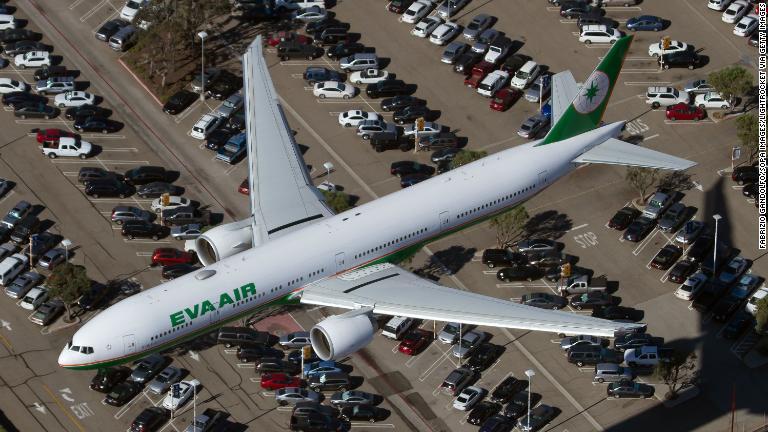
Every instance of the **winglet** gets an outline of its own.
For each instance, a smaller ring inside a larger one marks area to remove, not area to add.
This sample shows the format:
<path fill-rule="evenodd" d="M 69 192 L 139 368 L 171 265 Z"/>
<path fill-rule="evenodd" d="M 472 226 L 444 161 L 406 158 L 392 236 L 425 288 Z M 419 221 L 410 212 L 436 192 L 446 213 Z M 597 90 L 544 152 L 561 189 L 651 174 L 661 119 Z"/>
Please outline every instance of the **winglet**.
<path fill-rule="evenodd" d="M 626 56 L 634 36 L 625 36 L 615 42 L 607 54 L 585 82 L 570 105 L 549 132 L 539 145 L 545 145 L 564 140 L 591 130 L 598 126 L 601 121 Z"/>

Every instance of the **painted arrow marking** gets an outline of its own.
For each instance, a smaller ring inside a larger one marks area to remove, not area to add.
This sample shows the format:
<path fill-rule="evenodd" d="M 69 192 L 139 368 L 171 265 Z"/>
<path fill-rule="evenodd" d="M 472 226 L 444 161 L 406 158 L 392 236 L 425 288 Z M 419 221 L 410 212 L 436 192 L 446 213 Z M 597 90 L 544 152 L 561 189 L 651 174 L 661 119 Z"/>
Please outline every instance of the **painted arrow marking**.
<path fill-rule="evenodd" d="M 3 328 L 7 329 L 8 331 L 12 331 L 12 329 L 10 323 L 10 322 L 4 320 L 0 320 L 0 324 L 1 324 Z"/>
<path fill-rule="evenodd" d="M 703 192 L 703 186 L 697 182 L 696 181 L 692 181 L 692 183 L 696 189 Z"/>
<path fill-rule="evenodd" d="M 200 361 L 200 357 L 199 354 L 193 351 L 190 351 L 189 354 L 192 359 L 199 362 Z"/>
<path fill-rule="evenodd" d="M 69 394 L 73 394 L 70 388 L 65 388 L 59 390 L 61 397 L 69 402 L 75 402 L 75 399 L 70 397 Z"/>
<path fill-rule="evenodd" d="M 38 402 L 35 402 L 33 405 L 34 409 L 43 414 L 46 414 L 46 408 Z"/>

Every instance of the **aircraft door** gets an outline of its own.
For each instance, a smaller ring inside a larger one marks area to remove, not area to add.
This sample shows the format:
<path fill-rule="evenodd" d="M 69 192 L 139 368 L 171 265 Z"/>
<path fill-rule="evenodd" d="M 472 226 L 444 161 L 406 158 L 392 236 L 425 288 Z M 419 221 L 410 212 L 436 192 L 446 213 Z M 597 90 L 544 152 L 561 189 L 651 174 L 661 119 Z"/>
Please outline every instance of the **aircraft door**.
<path fill-rule="evenodd" d="M 130 335 L 123 335 L 124 355 L 128 355 L 136 351 L 135 337 L 136 336 L 132 334 Z"/>
<path fill-rule="evenodd" d="M 448 225 L 450 220 L 449 217 L 449 213 L 448 211 L 444 211 L 439 214 L 439 217 L 440 231 L 443 231 L 448 229 Z"/>
<path fill-rule="evenodd" d="M 345 254 L 344 252 L 340 252 L 335 255 L 336 268 L 336 272 L 338 273 L 343 271 L 346 269 L 345 262 Z"/>

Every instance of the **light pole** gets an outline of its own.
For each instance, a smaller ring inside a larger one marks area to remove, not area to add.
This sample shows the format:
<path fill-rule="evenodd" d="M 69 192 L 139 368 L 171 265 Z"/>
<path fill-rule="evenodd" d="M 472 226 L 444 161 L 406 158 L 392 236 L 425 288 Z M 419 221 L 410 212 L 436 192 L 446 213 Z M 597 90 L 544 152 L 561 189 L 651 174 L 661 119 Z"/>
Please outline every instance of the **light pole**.
<path fill-rule="evenodd" d="M 204 41 L 208 34 L 204 31 L 200 31 L 197 35 L 201 40 L 201 92 L 200 97 L 201 101 L 205 101 L 205 79 L 204 56 Z"/>
<path fill-rule="evenodd" d="M 532 378 L 535 374 L 535 372 L 531 369 L 529 369 L 525 371 L 525 375 L 527 376 L 529 380 L 528 391 L 528 404 L 527 425 L 527 429 L 530 430 L 531 407 L 531 396 Z"/>
<path fill-rule="evenodd" d="M 716 272 L 717 266 L 716 257 L 717 259 L 718 237 L 718 223 L 722 216 L 718 214 L 715 214 L 712 216 L 715 221 L 715 237 L 714 241 L 713 260 L 713 265 L 712 269 L 713 273 L 712 276 L 714 277 Z"/>
<path fill-rule="evenodd" d="M 34 267 L 33 260 L 33 254 L 34 244 L 37 238 L 37 234 L 32 234 L 30 235 L 29 244 L 29 261 L 30 271 L 32 271 Z"/>

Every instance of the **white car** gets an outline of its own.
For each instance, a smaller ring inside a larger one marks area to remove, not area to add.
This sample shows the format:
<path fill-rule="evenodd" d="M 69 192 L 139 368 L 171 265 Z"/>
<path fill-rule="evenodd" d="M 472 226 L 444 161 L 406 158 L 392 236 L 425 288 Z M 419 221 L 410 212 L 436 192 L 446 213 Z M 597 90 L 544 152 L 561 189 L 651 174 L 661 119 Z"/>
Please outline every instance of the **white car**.
<path fill-rule="evenodd" d="M 313 94 L 321 99 L 330 98 L 339 98 L 348 99 L 355 96 L 356 87 L 341 82 L 333 81 L 317 82 L 313 89 Z"/>
<path fill-rule="evenodd" d="M 734 35 L 744 37 L 750 36 L 755 30 L 758 26 L 758 20 L 753 16 L 745 16 L 738 22 L 734 28 L 733 33 Z"/>
<path fill-rule="evenodd" d="M 437 27 L 431 34 L 429 38 L 430 42 L 437 45 L 444 45 L 453 38 L 459 33 L 461 28 L 458 24 L 451 22 L 445 22 Z"/>
<path fill-rule="evenodd" d="M 28 87 L 26 83 L 15 80 L 8 78 L 2 77 L 0 80 L 0 94 L 4 94 L 14 92 L 23 92 L 27 91 Z"/>
<path fill-rule="evenodd" d="M 33 288 L 26 294 L 19 304 L 23 308 L 29 310 L 35 310 L 43 303 L 48 299 L 48 290 L 44 287 L 39 286 L 34 288 Z"/>
<path fill-rule="evenodd" d="M 176 410 L 184 404 L 193 394 L 200 385 L 201 383 L 196 379 L 192 379 L 179 382 L 180 391 L 178 397 L 174 397 L 172 389 L 173 389 L 173 385 L 163 401 L 163 407 L 170 410 Z"/>
<path fill-rule="evenodd" d="M 501 70 L 495 70 L 487 75 L 480 83 L 477 88 L 478 93 L 486 97 L 491 97 L 507 83 L 509 79 L 509 73 Z"/>
<path fill-rule="evenodd" d="M 87 92 L 81 91 L 70 91 L 56 95 L 54 100 L 54 104 L 59 107 L 75 107 L 90 104 L 94 104 L 95 100 L 95 96 Z"/>
<path fill-rule="evenodd" d="M 129 22 L 132 22 L 135 18 L 139 10 L 145 6 L 148 2 L 148 0 L 129 0 L 123 8 L 120 13 L 120 18 Z"/>
<path fill-rule="evenodd" d="M 710 9 L 718 11 L 722 11 L 730 4 L 732 0 L 708 0 L 708 5 L 706 6 Z"/>
<path fill-rule="evenodd" d="M 534 60 L 529 60 L 517 71 L 511 81 L 511 87 L 516 88 L 521 90 L 525 88 L 533 82 L 537 78 L 541 71 L 540 67 Z"/>
<path fill-rule="evenodd" d="M 403 14 L 401 20 L 406 23 L 413 24 L 418 22 L 428 14 L 432 10 L 433 5 L 430 1 L 426 0 L 421 0 L 413 3 Z"/>
<path fill-rule="evenodd" d="M 4 14 L 0 14 L 0 30 L 14 29 L 17 28 L 17 23 L 13 15 Z"/>
<path fill-rule="evenodd" d="M 349 111 L 340 113 L 338 117 L 339 124 L 345 127 L 357 127 L 360 122 L 367 120 L 382 120 L 382 116 L 377 113 L 358 110 L 349 110 Z"/>
<path fill-rule="evenodd" d="M 470 386 L 463 389 L 459 395 L 453 400 L 453 407 L 458 410 L 465 411 L 471 410 L 486 394 L 486 390 L 475 386 Z"/>
<path fill-rule="evenodd" d="M 720 93 L 711 91 L 704 94 L 700 94 L 696 96 L 694 104 L 695 105 L 705 109 L 707 108 L 722 109 L 730 109 L 730 102 L 724 99 Z"/>
<path fill-rule="evenodd" d="M 379 82 L 390 78 L 389 72 L 385 70 L 374 69 L 372 68 L 354 72 L 350 75 L 349 80 L 350 82 L 356 84 L 371 84 Z"/>
<path fill-rule="evenodd" d="M 298 10 L 299 11 L 294 12 L 293 17 L 294 20 L 299 21 L 306 23 L 320 21 L 327 17 L 327 10 L 318 6 L 312 6 L 307 8 Z"/>
<path fill-rule="evenodd" d="M 748 13 L 750 9 L 750 5 L 746 1 L 742 0 L 737 0 L 730 5 L 723 13 L 721 18 L 723 22 L 731 24 L 737 23 L 742 17 Z"/>
<path fill-rule="evenodd" d="M 433 135 L 439 133 L 443 130 L 443 126 L 435 122 L 424 122 L 423 129 L 417 133 L 420 137 L 423 136 Z M 404 127 L 403 132 L 403 136 L 412 136 L 415 132 L 415 124 L 411 124 Z"/>
<path fill-rule="evenodd" d="M 763 286 L 756 291 L 749 299 L 745 306 L 745 310 L 751 314 L 755 316 L 757 309 L 757 305 L 758 301 L 768 296 L 768 287 Z"/>
<path fill-rule="evenodd" d="M 50 53 L 46 51 L 32 51 L 25 53 L 16 55 L 14 59 L 14 65 L 22 69 L 29 67 L 34 68 L 51 65 Z"/>
<path fill-rule="evenodd" d="M 654 43 L 649 45 L 648 54 L 650 56 L 657 57 L 661 55 L 672 53 L 680 51 L 684 51 L 688 49 L 688 43 L 682 42 L 675 40 L 671 40 L 668 48 L 663 50 L 660 43 Z"/>
<path fill-rule="evenodd" d="M 697 272 L 686 279 L 686 281 L 678 287 L 674 294 L 678 298 L 688 301 L 692 300 L 695 295 L 697 295 L 704 284 L 707 280 L 707 276 L 701 272 Z"/>
<path fill-rule="evenodd" d="M 195 139 L 202 140 L 206 139 L 209 134 L 218 127 L 223 120 L 223 118 L 216 115 L 208 114 L 204 114 L 193 126 L 190 132 L 190 136 Z"/>
<path fill-rule="evenodd" d="M 601 43 L 613 44 L 622 37 L 621 32 L 615 28 L 609 27 L 605 25 L 584 25 L 579 36 L 579 41 L 586 44 Z"/>
<path fill-rule="evenodd" d="M 444 22 L 441 18 L 435 16 L 431 16 L 425 18 L 414 26 L 410 33 L 415 36 L 422 38 L 426 38 L 428 36 L 439 26 Z"/>
<path fill-rule="evenodd" d="M 158 198 L 152 201 L 151 205 L 151 209 L 156 213 L 160 213 L 164 210 L 171 209 L 181 206 L 187 206 L 191 204 L 191 201 L 187 198 L 182 197 L 178 196 L 170 196 L 169 200 L 167 205 L 163 205 L 162 198 Z"/>

